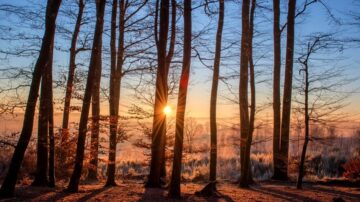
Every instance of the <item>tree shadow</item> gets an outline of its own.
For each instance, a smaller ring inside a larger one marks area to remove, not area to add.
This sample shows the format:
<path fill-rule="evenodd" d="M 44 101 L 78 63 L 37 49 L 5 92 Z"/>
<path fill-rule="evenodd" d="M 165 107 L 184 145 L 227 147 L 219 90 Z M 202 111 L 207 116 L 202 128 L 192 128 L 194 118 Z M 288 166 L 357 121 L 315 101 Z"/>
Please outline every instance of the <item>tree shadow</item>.
<path fill-rule="evenodd" d="M 169 200 L 166 198 L 165 191 L 166 193 L 165 189 L 159 188 L 145 188 L 145 189 L 144 193 L 140 194 L 142 195 L 140 199 L 138 200 L 139 202 L 154 201 L 162 201 Z"/>
<path fill-rule="evenodd" d="M 106 187 L 102 187 L 102 188 L 91 191 L 90 193 L 84 196 L 77 200 L 78 201 L 86 201 L 91 199 L 103 192 L 109 189 L 110 188 L 112 188 L 108 186 Z"/>
<path fill-rule="evenodd" d="M 354 200 L 359 200 L 360 198 L 360 194 L 351 193 L 345 192 L 338 190 L 331 189 L 331 185 L 329 188 L 324 187 L 320 187 L 313 184 L 307 184 L 306 187 L 310 189 L 315 190 L 319 192 L 324 192 L 335 197 L 341 197 L 345 199 Z M 344 187 L 346 187 L 345 185 Z"/>
<path fill-rule="evenodd" d="M 302 193 L 301 194 L 301 189 L 298 193 L 292 192 L 287 188 L 282 190 L 282 189 L 273 188 L 264 186 L 265 185 L 254 185 L 256 186 L 251 186 L 251 188 L 250 189 L 263 194 L 266 195 L 270 195 L 277 198 L 284 200 L 291 201 L 297 200 L 304 201 L 322 201 L 307 196 Z M 350 193 L 332 189 L 330 185 L 328 188 L 324 187 L 320 187 L 316 186 L 318 184 L 312 184 L 304 183 L 303 186 L 304 189 L 314 190 L 318 193 L 322 193 L 325 195 L 330 195 L 334 198 L 339 197 L 348 200 L 352 201 L 355 200 L 359 200 L 360 196 L 360 194 Z M 288 187 L 295 189 L 295 185 L 291 185 L 288 183 L 283 183 L 279 182 L 279 183 L 275 182 L 277 183 L 269 183 L 269 185 L 275 185 L 277 184 L 282 186 L 286 185 Z"/>
<path fill-rule="evenodd" d="M 315 202 L 320 201 L 315 199 L 294 193 L 290 193 L 288 192 L 270 188 L 264 187 L 260 185 L 256 185 L 258 186 L 252 186 L 250 189 L 257 192 L 261 193 L 265 195 L 269 195 L 282 200 L 291 201 L 299 200 L 302 201 L 313 201 Z"/>

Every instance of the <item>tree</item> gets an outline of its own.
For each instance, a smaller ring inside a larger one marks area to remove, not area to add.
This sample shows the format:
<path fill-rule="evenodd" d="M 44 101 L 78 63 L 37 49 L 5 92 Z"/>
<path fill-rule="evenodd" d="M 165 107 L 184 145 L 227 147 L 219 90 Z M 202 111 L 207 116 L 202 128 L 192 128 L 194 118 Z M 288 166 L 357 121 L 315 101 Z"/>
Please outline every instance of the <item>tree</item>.
<path fill-rule="evenodd" d="M 90 62 L 88 75 L 84 97 L 83 101 L 81 114 L 79 126 L 79 131 L 77 144 L 75 164 L 73 172 L 68 186 L 67 191 L 72 192 L 77 192 L 82 170 L 83 164 L 85 144 L 85 140 L 87 131 L 87 127 L 89 111 L 91 99 L 93 93 L 94 85 L 93 85 L 96 80 L 96 73 L 100 73 L 99 69 L 101 69 L 101 61 L 102 39 L 104 19 L 104 15 L 106 0 L 96 0 L 96 23 L 94 35 L 93 44 Z"/>
<path fill-rule="evenodd" d="M 76 56 L 80 49 L 77 49 L 77 43 L 80 30 L 82 23 L 83 13 L 85 5 L 83 0 L 79 0 L 78 3 L 78 11 L 75 25 L 74 30 L 72 34 L 70 51 L 69 64 L 69 69 L 67 79 L 66 90 L 63 113 L 63 119 L 61 131 L 61 149 L 62 147 L 61 155 L 60 160 L 61 158 L 61 162 L 67 162 L 67 157 L 68 155 L 66 147 L 68 142 L 69 131 L 68 130 L 70 110 L 70 106 L 73 90 L 74 81 L 75 77 L 76 63 Z"/>
<path fill-rule="evenodd" d="M 295 27 L 295 20 L 296 0 L 289 0 L 287 22 L 287 36 L 286 53 L 285 76 L 284 87 L 283 100 L 282 119 L 281 126 L 280 155 L 279 162 L 280 168 L 279 179 L 285 180 L 289 177 L 287 175 L 288 163 L 289 138 L 290 130 L 290 124 L 291 106 L 292 88 L 293 66 L 294 44 L 295 35 L 294 37 Z"/>
<path fill-rule="evenodd" d="M 304 119 L 303 119 L 305 130 L 304 141 L 299 166 L 297 184 L 297 188 L 301 189 L 305 170 L 304 166 L 306 158 L 307 147 L 310 140 L 317 141 L 316 137 L 310 137 L 310 124 L 317 123 L 327 125 L 333 124 L 344 120 L 345 115 L 340 111 L 346 106 L 345 99 L 348 97 L 349 93 L 342 93 L 340 89 L 352 82 L 353 79 L 348 79 L 344 77 L 344 69 L 336 67 L 323 67 L 326 61 L 328 56 L 321 58 L 321 55 L 328 54 L 332 50 L 337 52 L 342 50 L 343 46 L 339 44 L 339 41 L 333 38 L 332 34 L 326 34 L 320 33 L 307 37 L 308 43 L 305 45 L 304 52 L 299 56 L 298 61 L 301 66 L 299 73 L 304 73 L 300 85 L 297 89 L 304 100 L 303 101 L 295 100 L 299 106 L 295 109 L 304 115 Z M 333 138 L 334 128 L 330 127 L 330 140 Z M 316 54 L 316 59 L 314 56 Z"/>
<path fill-rule="evenodd" d="M 53 43 L 55 34 L 56 20 L 58 12 L 61 2 L 61 0 L 48 0 L 47 3 L 46 13 L 45 28 L 42 44 L 39 56 L 35 66 L 29 92 L 28 99 L 26 106 L 26 110 L 24 116 L 23 127 L 21 132 L 20 137 L 11 160 L 8 173 L 7 174 L 0 190 L 0 197 L 9 197 L 13 195 L 19 170 L 24 157 L 25 152 L 30 140 L 32 132 L 34 117 L 39 89 L 42 73 L 48 69 L 51 61 L 52 61 L 52 52 L 54 44 Z"/>
<path fill-rule="evenodd" d="M 168 92 L 167 83 L 168 71 L 166 67 L 166 52 L 168 32 L 169 20 L 169 0 L 161 0 L 160 7 L 160 20 L 159 37 L 157 34 L 157 16 L 155 17 L 155 38 L 157 49 L 157 58 L 158 64 L 156 80 L 156 87 L 153 122 L 152 137 L 151 152 L 150 171 L 147 183 L 146 184 L 147 187 L 161 187 L 161 182 L 160 178 L 161 176 L 161 167 L 163 164 L 163 160 L 162 156 L 165 143 L 165 138 L 163 137 L 166 132 L 166 117 L 163 110 L 167 103 L 167 96 Z M 156 6 L 156 15 L 157 15 L 158 6 Z M 156 5 L 159 5 L 159 0 L 157 0 Z"/>
<path fill-rule="evenodd" d="M 279 179 L 281 174 L 281 168 L 279 167 L 280 157 L 279 151 L 280 139 L 281 114 L 280 88 L 281 64 L 281 42 L 280 19 L 280 0 L 273 0 L 273 23 L 274 55 L 273 90 L 273 156 L 274 172 L 273 179 Z"/>
<path fill-rule="evenodd" d="M 240 110 L 240 128 L 241 136 L 240 145 L 241 149 L 240 154 L 241 169 L 240 186 L 243 187 L 247 187 L 249 180 L 249 174 L 250 152 L 250 148 L 251 144 L 249 144 L 250 138 L 250 128 L 248 106 L 248 80 L 249 60 L 250 38 L 250 25 L 249 16 L 250 0 L 244 0 L 242 3 L 242 28 L 241 47 L 240 70 L 239 100 Z"/>
<path fill-rule="evenodd" d="M 224 17 L 225 8 L 224 4 L 224 0 L 219 0 L 219 11 L 218 24 L 216 36 L 216 40 L 215 55 L 213 67 L 213 75 L 210 102 L 210 133 L 211 138 L 210 149 L 210 171 L 209 182 L 199 193 L 202 195 L 212 195 L 217 193 L 216 185 L 216 180 L 217 158 L 217 128 L 216 117 L 217 95 L 219 78 L 219 74 L 221 54 L 222 32 L 223 31 Z"/>
<path fill-rule="evenodd" d="M 173 166 L 170 184 L 169 187 L 169 192 L 168 194 L 170 198 L 180 198 L 180 185 L 181 175 L 182 153 L 183 148 L 184 126 L 184 121 L 186 105 L 187 93 L 188 86 L 190 73 L 191 53 L 192 28 L 191 7 L 192 0 L 184 0 L 184 38 L 183 57 L 182 70 L 181 74 L 179 87 L 177 108 L 176 117 L 176 125 L 175 140 L 174 151 Z"/>

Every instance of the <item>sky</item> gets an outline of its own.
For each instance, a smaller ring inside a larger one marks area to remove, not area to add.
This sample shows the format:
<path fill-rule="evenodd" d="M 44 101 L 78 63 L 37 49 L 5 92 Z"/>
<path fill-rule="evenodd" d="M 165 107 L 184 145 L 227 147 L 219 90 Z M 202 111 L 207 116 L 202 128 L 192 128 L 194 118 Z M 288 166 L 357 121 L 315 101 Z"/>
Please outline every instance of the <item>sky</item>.
<path fill-rule="evenodd" d="M 255 30 L 259 32 L 260 37 L 254 39 L 258 46 L 254 51 L 255 58 L 258 58 L 256 68 L 260 73 L 259 80 L 268 80 L 257 85 L 257 104 L 260 105 L 271 102 L 272 89 L 271 86 L 272 64 L 272 28 L 271 13 L 263 9 L 258 9 L 256 13 L 257 19 Z M 206 119 L 209 117 L 209 109 L 212 71 L 202 65 L 197 58 L 193 58 L 191 67 L 192 71 L 190 79 L 191 84 L 188 93 L 187 112 L 187 116 Z M 317 4 L 311 6 L 304 16 L 297 19 L 296 34 L 296 44 L 301 43 L 308 34 L 320 32 L 334 32 L 339 38 L 346 38 L 356 35 L 360 31 L 360 27 L 355 28 L 347 26 L 340 26 L 330 20 L 326 9 L 321 4 Z M 241 37 L 241 11 L 240 4 L 226 3 L 225 8 L 226 12 L 225 17 L 224 40 L 240 41 Z M 329 58 L 342 58 L 327 65 L 347 66 L 345 74 L 352 78 L 360 78 L 360 60 L 358 48 L 348 48 L 343 53 L 331 52 L 327 53 Z M 237 104 L 229 101 L 229 98 L 233 98 L 224 84 L 220 83 L 219 89 L 218 114 L 218 119 L 238 119 L 239 110 Z M 193 28 L 194 32 L 201 30 L 205 26 L 209 26 L 213 28 L 204 38 L 209 40 L 210 44 L 204 44 L 211 50 L 215 36 L 217 17 L 210 20 L 200 11 L 196 11 L 193 15 Z M 333 14 L 342 21 L 346 22 L 349 17 L 348 14 L 355 9 L 353 0 L 325 0 L 328 7 Z M 355 117 L 359 117 L 360 111 L 360 83 L 358 79 L 346 87 L 347 90 L 356 91 L 348 99 L 349 105 L 343 110 Z M 238 61 L 239 44 L 230 50 L 224 51 L 224 55 L 231 54 L 236 56 L 223 59 L 221 65 L 221 76 L 235 74 L 234 70 L 239 69 Z M 0 60 L 0 68 L 5 68 L 22 65 L 32 66 L 33 60 L 10 57 L 6 60 Z M 61 68 L 67 67 L 68 62 L 68 54 L 60 51 L 55 51 L 55 74 L 59 73 Z M 131 105 L 134 100 L 131 96 L 133 94 L 125 89 L 122 91 L 120 111 L 126 113 L 127 107 Z M 6 14 L 0 12 L 1 19 L 0 24 L 18 29 L 20 27 L 7 18 Z M 30 6 L 31 1 L 15 0 L 2 0 L 2 3 L 16 4 L 21 5 Z M 237 93 L 238 80 L 234 79 L 229 82 L 233 91 Z M 281 7 L 282 11 L 282 23 L 286 17 L 286 1 L 282 1 L 285 5 Z M 175 112 L 176 108 L 176 97 L 168 101 L 170 106 Z M 262 117 L 271 117 L 271 106 L 261 114 Z M 5 41 L 0 39 L 0 46 L 5 47 L 12 47 Z M 107 102 L 103 102 L 102 113 L 107 114 Z M 205 51 L 203 53 L 205 57 L 212 58 L 212 53 Z M 56 39 L 57 43 L 69 43 L 58 37 Z M 44 5 L 46 1 L 42 0 L 37 2 Z M 271 6 L 271 1 L 264 1 Z M 303 1 L 298 1 L 299 8 Z M 283 39 L 282 45 L 285 46 L 285 40 Z M 86 69 L 87 65 L 85 60 L 84 68 Z M 103 83 L 109 83 L 104 78 Z M 298 68 L 296 63 L 294 69 Z M 110 12 L 109 8 L 106 12 Z M 209 64 L 213 64 L 210 60 Z M 296 70 L 293 74 L 297 74 Z M 125 78 L 123 82 L 127 82 Z"/>

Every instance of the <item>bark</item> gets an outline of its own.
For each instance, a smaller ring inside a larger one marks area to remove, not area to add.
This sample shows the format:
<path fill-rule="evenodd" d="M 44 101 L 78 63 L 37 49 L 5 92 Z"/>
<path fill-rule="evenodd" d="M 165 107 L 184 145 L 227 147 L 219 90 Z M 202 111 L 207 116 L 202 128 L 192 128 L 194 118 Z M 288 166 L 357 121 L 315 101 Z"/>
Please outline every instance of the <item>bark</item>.
<path fill-rule="evenodd" d="M 32 184 L 34 186 L 47 186 L 48 184 L 48 129 L 49 121 L 48 123 L 49 117 L 49 91 L 51 87 L 50 79 L 48 74 L 51 74 L 50 65 L 48 65 L 46 69 L 42 72 L 41 90 L 38 121 L 37 154 L 37 158 L 36 171 L 35 178 Z M 49 59 L 49 63 L 51 62 Z"/>
<path fill-rule="evenodd" d="M 16 147 L 12 158 L 10 163 L 8 172 L 1 187 L 0 192 L 0 197 L 11 197 L 14 193 L 18 173 L 20 169 L 24 156 L 26 150 L 31 137 L 33 127 L 34 117 L 38 95 L 42 72 L 48 68 L 53 48 L 53 39 L 55 34 L 56 20 L 58 12 L 61 2 L 61 0 L 48 0 L 47 3 L 46 15 L 45 24 L 45 32 L 43 37 L 42 44 L 39 56 L 35 66 L 29 92 L 24 118 L 22 131 L 21 131 L 19 140 Z"/>
<path fill-rule="evenodd" d="M 280 142 L 281 112 L 280 89 L 281 64 L 281 42 L 280 19 L 280 0 L 273 0 L 273 16 L 274 20 L 273 24 L 274 46 L 274 61 L 273 84 L 273 158 L 274 172 L 273 179 L 281 179 L 282 174 L 280 164 Z"/>
<path fill-rule="evenodd" d="M 191 0 L 184 0 L 184 34 L 183 61 L 182 70 L 179 87 L 179 92 L 178 97 L 176 119 L 176 123 L 175 142 L 174 149 L 173 166 L 171 179 L 169 187 L 169 194 L 168 192 L 170 198 L 180 198 L 180 187 L 181 175 L 182 155 L 183 146 L 184 128 L 184 122 L 186 105 L 187 93 L 189 78 L 190 74 L 191 52 L 192 25 L 191 12 Z"/>
<path fill-rule="evenodd" d="M 50 98 L 48 103 L 49 107 L 49 123 L 48 127 L 49 131 L 49 167 L 48 171 L 49 179 L 49 187 L 55 187 L 55 146 L 54 127 L 54 118 L 53 99 L 53 90 L 51 85 L 50 92 Z M 52 73 L 50 79 L 52 85 Z"/>
<path fill-rule="evenodd" d="M 249 34 L 249 38 L 250 42 L 249 47 L 249 62 L 250 82 L 250 95 L 251 93 L 250 102 L 250 116 L 249 121 L 250 129 L 248 141 L 247 145 L 249 146 L 252 144 L 252 140 L 255 124 L 256 101 L 255 76 L 255 68 L 253 60 L 253 42 L 254 22 L 254 17 L 256 5 L 256 0 L 252 0 L 251 3 L 250 15 L 249 28 L 250 29 Z M 251 168 L 251 163 L 249 163 L 249 183 L 253 182 Z"/>
<path fill-rule="evenodd" d="M 309 106 L 308 102 L 309 98 L 309 76 L 307 60 L 306 60 L 304 64 L 305 69 L 304 67 L 305 81 L 305 88 L 304 92 L 305 98 L 304 103 L 305 107 L 304 111 L 305 133 L 305 137 L 302 151 L 301 156 L 298 173 L 297 185 L 297 189 L 302 189 L 302 182 L 304 174 L 304 165 L 306 157 L 307 146 L 309 141 L 309 120 L 310 122 L 309 113 Z M 307 58 L 309 58 L 311 52 L 309 52 Z M 309 47 L 308 50 L 311 50 Z"/>
<path fill-rule="evenodd" d="M 279 163 L 280 167 L 280 179 L 287 180 L 288 178 L 287 172 L 288 168 L 288 158 L 289 144 L 290 122 L 291 108 L 292 86 L 293 66 L 294 44 L 295 20 L 296 0 L 289 0 L 288 10 L 287 29 L 287 44 L 286 53 L 285 76 L 284 88 L 283 101 L 282 119 L 281 128 L 281 143 Z"/>
<path fill-rule="evenodd" d="M 93 83 L 92 98 L 92 114 L 91 121 L 92 119 L 91 130 L 90 152 L 90 161 L 89 172 L 87 178 L 87 180 L 92 181 L 97 181 L 98 154 L 99 141 L 100 119 L 100 91 L 101 69 L 101 63 L 100 63 L 98 68 L 96 68 L 95 73 L 95 78 Z"/>
<path fill-rule="evenodd" d="M 162 153 L 165 146 L 165 140 L 164 136 L 166 132 L 166 117 L 163 110 L 167 103 L 167 75 L 168 72 L 166 68 L 166 52 L 168 32 L 169 22 L 169 0 L 161 0 L 160 7 L 160 22 L 159 37 L 155 36 L 155 41 L 157 42 L 158 58 L 158 66 L 156 80 L 156 87 L 155 98 L 152 137 L 151 153 L 150 172 L 146 186 L 149 187 L 161 187 L 161 182 L 160 178 L 161 174 L 161 167 L 163 163 Z M 158 32 L 156 30 L 155 34 Z M 154 28 L 157 30 L 157 27 Z"/>
<path fill-rule="evenodd" d="M 171 0 L 171 27 L 171 32 L 169 48 L 166 58 L 166 75 L 170 74 L 169 73 L 170 66 L 174 53 L 175 44 L 176 40 L 176 7 L 177 5 L 176 0 Z M 166 161 L 165 157 L 166 143 L 166 119 L 165 122 L 162 126 L 163 128 L 159 131 L 165 131 L 165 134 L 162 135 L 163 140 L 164 144 L 161 152 L 162 152 L 161 157 L 161 162 L 162 162 L 160 170 L 160 182 L 163 186 L 167 183 L 165 182 L 166 176 Z M 166 103 L 168 99 L 168 92 L 167 90 L 166 97 Z"/>
<path fill-rule="evenodd" d="M 242 9 L 242 30 L 241 47 L 240 70 L 239 104 L 240 106 L 240 124 L 241 140 L 240 144 L 241 148 L 240 154 L 241 162 L 241 168 L 240 187 L 248 187 L 249 172 L 250 152 L 249 138 L 250 134 L 249 116 L 248 107 L 248 72 L 250 39 L 249 38 L 250 34 L 249 19 L 249 8 L 250 4 L 249 0 L 243 0 Z"/>
<path fill-rule="evenodd" d="M 80 31 L 83 13 L 84 8 L 85 6 L 83 0 L 79 0 L 79 8 L 77 16 L 76 22 L 72 36 L 70 51 L 70 54 L 69 69 L 67 81 L 65 98 L 64 107 L 62 127 L 61 144 L 61 158 L 60 156 L 61 163 L 66 163 L 68 155 L 67 150 L 69 132 L 68 129 L 70 109 L 70 106 L 73 89 L 75 73 L 76 65 L 76 57 L 77 51 L 76 51 L 78 36 Z"/>
<path fill-rule="evenodd" d="M 116 185 L 115 179 L 116 157 L 117 134 L 118 126 L 120 96 L 121 82 L 125 48 L 124 46 L 125 24 L 125 13 L 126 15 L 125 0 L 121 0 L 119 5 L 120 9 L 119 22 L 119 34 L 117 58 L 116 57 L 115 36 L 116 38 L 116 13 L 112 15 L 112 40 L 111 42 L 112 54 L 111 72 L 110 89 L 110 144 L 108 165 L 108 169 L 107 173 L 108 177 L 107 179 L 106 186 L 112 186 Z M 113 7 L 113 11 L 116 12 L 114 9 L 117 9 Z"/>
<path fill-rule="evenodd" d="M 79 131 L 77 145 L 75 163 L 74 169 L 67 189 L 70 192 L 77 192 L 82 170 L 83 164 L 85 144 L 85 140 L 87 131 L 87 127 L 89 111 L 93 88 L 93 84 L 96 79 L 96 75 L 95 75 L 98 71 L 97 69 L 101 68 L 101 58 L 102 42 L 102 38 L 104 19 L 104 12 L 105 8 L 106 0 L 96 0 L 96 16 L 97 16 L 94 36 L 93 45 L 90 62 L 88 75 L 82 107 L 82 109 L 79 126 Z"/>
<path fill-rule="evenodd" d="M 211 92 L 210 105 L 210 146 L 211 144 L 210 151 L 210 168 L 209 183 L 200 191 L 195 193 L 198 195 L 207 196 L 218 195 L 216 185 L 216 179 L 217 171 L 216 173 L 217 163 L 217 131 L 216 114 L 217 98 L 219 75 L 221 55 L 221 51 L 222 33 L 224 21 L 224 0 L 219 0 L 219 11 L 218 24 L 216 36 L 215 56 L 214 61 L 213 75 Z"/>
<path fill-rule="evenodd" d="M 224 0 L 219 0 L 219 15 L 217 32 L 216 37 L 216 41 L 215 54 L 213 74 L 213 78 L 211 91 L 210 112 L 210 129 L 211 135 L 210 166 L 210 174 L 209 181 L 212 182 L 216 181 L 217 154 L 217 130 L 216 115 L 217 97 L 219 74 L 221 54 L 221 47 L 222 33 L 224 21 Z"/>

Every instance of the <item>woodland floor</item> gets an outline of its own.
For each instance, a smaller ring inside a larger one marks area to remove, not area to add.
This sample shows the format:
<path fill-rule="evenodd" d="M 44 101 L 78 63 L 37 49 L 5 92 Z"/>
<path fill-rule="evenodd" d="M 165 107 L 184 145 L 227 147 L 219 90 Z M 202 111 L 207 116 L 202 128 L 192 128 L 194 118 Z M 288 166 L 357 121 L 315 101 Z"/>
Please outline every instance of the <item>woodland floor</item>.
<path fill-rule="evenodd" d="M 206 202 L 213 201 L 223 201 L 227 202 L 236 201 L 322 201 L 360 201 L 360 188 L 358 185 L 336 184 L 321 184 L 310 183 L 304 184 L 303 190 L 297 190 L 294 183 L 286 183 L 274 181 L 268 181 L 254 184 L 248 189 L 244 189 L 238 188 L 235 184 L 225 183 L 218 183 L 218 189 L 221 196 L 208 198 L 195 196 L 194 192 L 199 191 L 205 184 L 186 183 L 182 185 L 183 201 L 202 201 Z M 48 188 L 40 188 L 28 186 L 19 186 L 16 190 L 16 197 L 4 200 L 0 200 L 1 202 L 6 201 L 155 201 L 180 201 L 178 200 L 169 200 L 166 196 L 166 190 L 158 189 L 145 189 L 143 183 L 136 181 L 124 181 L 116 187 L 104 188 L 102 184 L 92 185 L 81 185 L 78 193 L 71 194 L 63 192 L 63 188 L 59 187 L 54 189 Z"/>

